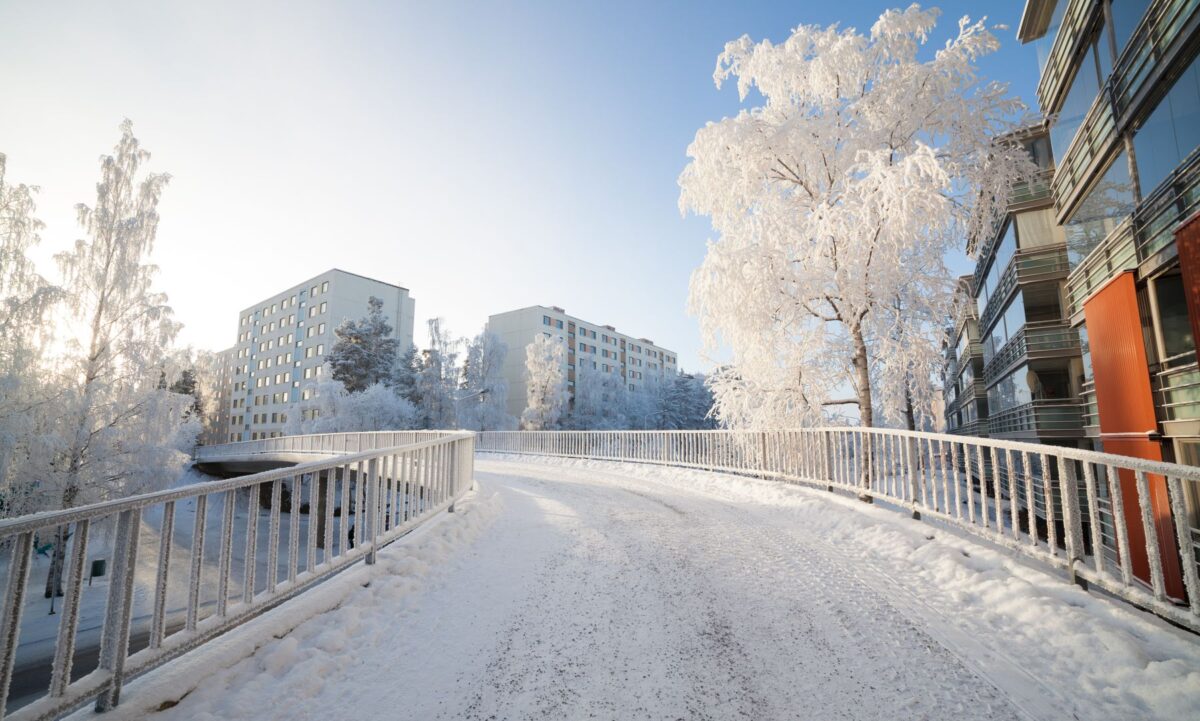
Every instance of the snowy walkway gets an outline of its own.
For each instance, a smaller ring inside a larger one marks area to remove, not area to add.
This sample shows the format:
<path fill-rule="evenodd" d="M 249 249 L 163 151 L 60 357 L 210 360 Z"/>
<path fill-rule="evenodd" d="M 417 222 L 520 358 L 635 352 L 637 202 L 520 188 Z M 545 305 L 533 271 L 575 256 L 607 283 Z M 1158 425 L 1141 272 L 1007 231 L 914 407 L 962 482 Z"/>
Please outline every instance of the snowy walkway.
<path fill-rule="evenodd" d="M 1120 604 L 1098 599 L 1007 556 L 901 515 L 806 489 L 698 472 L 594 462 L 481 458 L 477 465 L 480 490 L 455 514 L 384 553 L 370 588 L 356 588 L 337 610 L 319 615 L 282 639 L 270 640 L 251 657 L 216 673 L 156 719 L 576 719 L 1078 719 L 1188 718 L 1200 700 L 1200 640 Z M 130 693 L 123 712 L 135 714 L 137 693 Z"/>

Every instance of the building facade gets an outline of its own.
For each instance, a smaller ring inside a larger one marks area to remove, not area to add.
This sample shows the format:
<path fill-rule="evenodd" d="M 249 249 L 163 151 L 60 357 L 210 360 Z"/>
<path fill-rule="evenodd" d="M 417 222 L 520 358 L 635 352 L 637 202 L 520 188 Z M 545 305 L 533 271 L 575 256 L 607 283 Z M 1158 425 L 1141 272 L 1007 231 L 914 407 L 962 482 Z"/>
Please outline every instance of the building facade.
<path fill-rule="evenodd" d="M 983 357 L 974 291 L 974 277 L 969 275 L 960 278 L 956 287 L 954 302 L 954 324 L 947 329 L 944 351 L 943 396 L 945 407 L 945 429 L 946 433 L 987 437 L 988 405 L 986 390 L 983 384 Z"/>
<path fill-rule="evenodd" d="M 211 405 L 205 409 L 205 418 L 199 442 L 205 445 L 221 444 L 230 441 L 231 402 L 233 397 L 233 373 L 238 348 L 235 346 L 212 354 L 212 366 L 203 370 L 211 375 L 210 379 L 206 379 L 205 387 L 211 389 L 212 399 Z"/>
<path fill-rule="evenodd" d="M 519 419 L 526 408 L 526 348 L 539 334 L 559 339 L 566 345 L 565 370 L 569 394 L 574 398 L 575 375 L 580 364 L 588 364 L 589 369 L 618 376 L 628 390 L 635 392 L 649 384 L 672 378 L 678 373 L 676 353 L 656 345 L 649 339 L 630 336 L 619 332 L 612 326 L 589 322 L 566 314 L 562 308 L 554 306 L 533 306 L 490 316 L 486 327 L 508 346 L 503 375 L 508 385 L 507 411 Z"/>
<path fill-rule="evenodd" d="M 1195 346 L 1200 320 L 1200 234 L 1195 215 L 1200 206 L 1200 113 L 1200 3 L 1189 0 L 1029 0 L 1017 36 L 1036 48 L 1041 66 L 1038 98 L 1058 164 L 1052 181 L 1053 212 L 1065 235 L 1067 263 L 1065 316 L 1083 339 L 1081 358 L 1082 423 L 1090 446 L 1099 450 L 1155 460 L 1200 464 L 1200 381 Z M 1171 514 L 1165 481 L 1150 478 L 1151 514 L 1161 538 L 1172 538 Z M 1137 504 L 1128 504 L 1131 557 L 1137 577 L 1149 577 Z M 1170 597 L 1182 598 L 1180 555 L 1166 553 L 1162 560 Z M 1190 525 L 1200 530 L 1196 488 L 1188 488 Z M 1137 498 L 1135 478 L 1117 478 L 1125 498 Z M 1182 556 L 1195 563 L 1194 548 Z"/>
<path fill-rule="evenodd" d="M 402 348 L 412 346 L 416 303 L 405 288 L 337 269 L 333 269 L 267 297 L 238 313 L 237 345 L 233 348 L 227 438 L 229 442 L 275 437 L 282 434 L 290 405 L 309 398 L 323 371 L 324 357 L 337 341 L 333 330 L 344 320 L 361 318 L 368 313 L 368 299 L 375 296 L 383 301 L 383 312 Z"/>

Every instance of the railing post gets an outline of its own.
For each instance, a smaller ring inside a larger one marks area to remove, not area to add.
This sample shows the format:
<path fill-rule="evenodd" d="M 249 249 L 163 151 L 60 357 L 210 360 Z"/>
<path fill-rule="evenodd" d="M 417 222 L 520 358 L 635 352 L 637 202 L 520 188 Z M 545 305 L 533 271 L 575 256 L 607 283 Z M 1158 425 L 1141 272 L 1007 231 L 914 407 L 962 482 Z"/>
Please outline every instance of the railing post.
<path fill-rule="evenodd" d="M 31 561 L 33 546 L 33 532 L 22 533 L 15 538 L 11 551 L 8 578 L 4 600 L 3 614 L 0 618 L 0 690 L 0 719 L 4 716 L 19 637 L 20 624 Z"/>
<path fill-rule="evenodd" d="M 118 519 L 114 549 L 114 571 L 110 584 L 101 639 L 98 668 L 110 676 L 104 689 L 96 700 L 95 710 L 101 712 L 109 710 L 118 705 L 128 651 L 133 589 L 140 524 L 140 509 L 136 508 L 120 512 Z"/>
<path fill-rule="evenodd" d="M 1077 576 L 1076 564 L 1082 562 L 1084 547 L 1074 461 L 1059 455 L 1058 464 L 1065 530 L 1065 541 L 1068 565 L 1068 574 L 1071 581 L 1087 590 L 1087 580 Z"/>
<path fill-rule="evenodd" d="M 907 467 L 906 473 L 909 477 L 909 484 L 911 497 L 910 504 L 911 518 L 915 520 L 921 520 L 921 513 L 918 506 L 918 494 L 921 489 L 917 471 L 919 467 L 919 446 L 916 445 L 917 441 L 916 437 L 905 436 L 905 463 Z"/>
<path fill-rule="evenodd" d="M 370 543 L 365 562 L 368 566 L 376 563 L 377 522 L 377 516 L 379 469 L 379 460 L 373 458 L 368 461 L 367 468 L 367 476 L 365 480 L 365 493 L 364 506 L 358 513 L 359 525 L 363 526 L 361 536 L 358 540 L 359 543 Z M 360 476 L 360 483 L 364 481 Z"/>

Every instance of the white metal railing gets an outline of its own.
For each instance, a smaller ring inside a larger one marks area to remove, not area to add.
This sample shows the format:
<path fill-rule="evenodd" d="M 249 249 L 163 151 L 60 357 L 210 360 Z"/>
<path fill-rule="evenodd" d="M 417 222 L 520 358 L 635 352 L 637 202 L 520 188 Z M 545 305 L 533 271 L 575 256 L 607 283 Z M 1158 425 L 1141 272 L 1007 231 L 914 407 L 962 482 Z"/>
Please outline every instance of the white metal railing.
<path fill-rule="evenodd" d="M 123 682 L 201 645 L 362 559 L 372 565 L 378 550 L 442 510 L 448 510 L 472 484 L 474 436 L 471 432 L 387 432 L 299 436 L 199 448 L 196 459 L 211 461 L 284 452 L 311 453 L 316 460 L 234 479 L 203 483 L 96 504 L 0 521 L 0 561 L 7 564 L 7 583 L 0 615 L 0 717 L 20 720 L 54 718 L 95 699 L 97 711 L 116 706 Z M 62 551 L 50 550 L 50 565 L 61 567 L 63 593 L 55 627 L 46 632 L 40 614 L 23 627 L 35 547 L 54 538 Z M 31 702 L 29 695 L 12 696 L 24 704 L 5 716 L 24 629 L 42 630 L 52 651 L 47 692 Z M 93 587 L 85 570 L 88 559 L 100 553 L 113 559 L 108 583 Z M 151 578 L 137 578 L 139 550 L 157 554 Z M 102 617 L 98 638 L 89 638 L 79 619 L 88 615 Z M 94 649 L 81 645 L 98 641 L 98 661 Z M 88 673 L 78 665 L 96 665 Z"/>
<path fill-rule="evenodd" d="M 1200 583 L 1193 543 L 1195 509 L 1189 508 L 1185 485 L 1200 484 L 1200 468 L 1078 449 L 1003 440 L 886 429 L 828 428 L 780 431 L 707 431 L 483 432 L 477 436 L 476 451 L 544 455 L 654 463 L 758 476 L 854 492 L 865 498 L 883 498 L 910 509 L 916 519 L 926 515 L 955 525 L 973 534 L 1066 570 L 1072 581 L 1089 583 L 1195 631 L 1200 631 Z"/>

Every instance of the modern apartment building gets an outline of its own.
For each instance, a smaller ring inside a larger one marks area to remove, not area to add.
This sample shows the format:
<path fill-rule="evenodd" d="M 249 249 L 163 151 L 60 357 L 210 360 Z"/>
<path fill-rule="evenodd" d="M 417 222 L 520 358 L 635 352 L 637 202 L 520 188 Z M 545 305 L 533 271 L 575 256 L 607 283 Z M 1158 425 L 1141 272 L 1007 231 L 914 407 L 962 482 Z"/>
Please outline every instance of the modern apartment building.
<path fill-rule="evenodd" d="M 368 313 L 368 299 L 375 296 L 383 301 L 383 312 L 403 348 L 413 343 L 415 301 L 404 288 L 337 269 L 333 269 L 258 301 L 239 313 L 236 345 L 232 355 L 231 391 L 227 440 L 232 441 L 251 440 L 281 436 L 290 404 L 309 397 L 321 375 L 324 356 L 336 341 L 333 330 L 344 320 L 361 318 Z"/>
<path fill-rule="evenodd" d="M 1038 97 L 1058 164 L 1051 184 L 1055 221 L 1064 228 L 1068 268 L 1064 313 L 1083 338 L 1081 361 L 1082 423 L 1094 449 L 1150 459 L 1200 464 L 1200 372 L 1197 368 L 1196 338 L 1200 336 L 1200 172 L 1200 82 L 1200 4 L 1192 0 L 1028 0 L 1018 32 L 1020 40 L 1035 45 L 1041 65 Z M 1160 538 L 1173 538 L 1169 500 L 1163 478 L 1149 478 L 1151 514 Z M 1126 504 L 1131 559 L 1138 578 L 1149 578 L 1138 504 Z M 1180 556 L 1169 552 L 1162 557 L 1169 597 L 1182 598 Z M 1200 528 L 1196 488 L 1189 487 L 1188 511 L 1193 529 Z M 1120 476 L 1123 498 L 1137 498 L 1136 478 Z M 1194 548 L 1182 556 L 1194 562 Z"/>
<path fill-rule="evenodd" d="M 566 346 L 565 360 L 568 389 L 573 399 L 576 369 L 580 364 L 589 364 L 589 368 L 619 376 L 629 391 L 635 391 L 649 383 L 672 378 L 678 373 L 676 353 L 656 345 L 649 339 L 629 336 L 619 332 L 613 326 L 593 323 L 566 314 L 560 306 L 533 306 L 490 316 L 487 326 L 509 349 L 504 366 L 504 376 L 508 385 L 508 412 L 519 419 L 526 406 L 525 348 L 540 334 L 561 340 Z"/>

